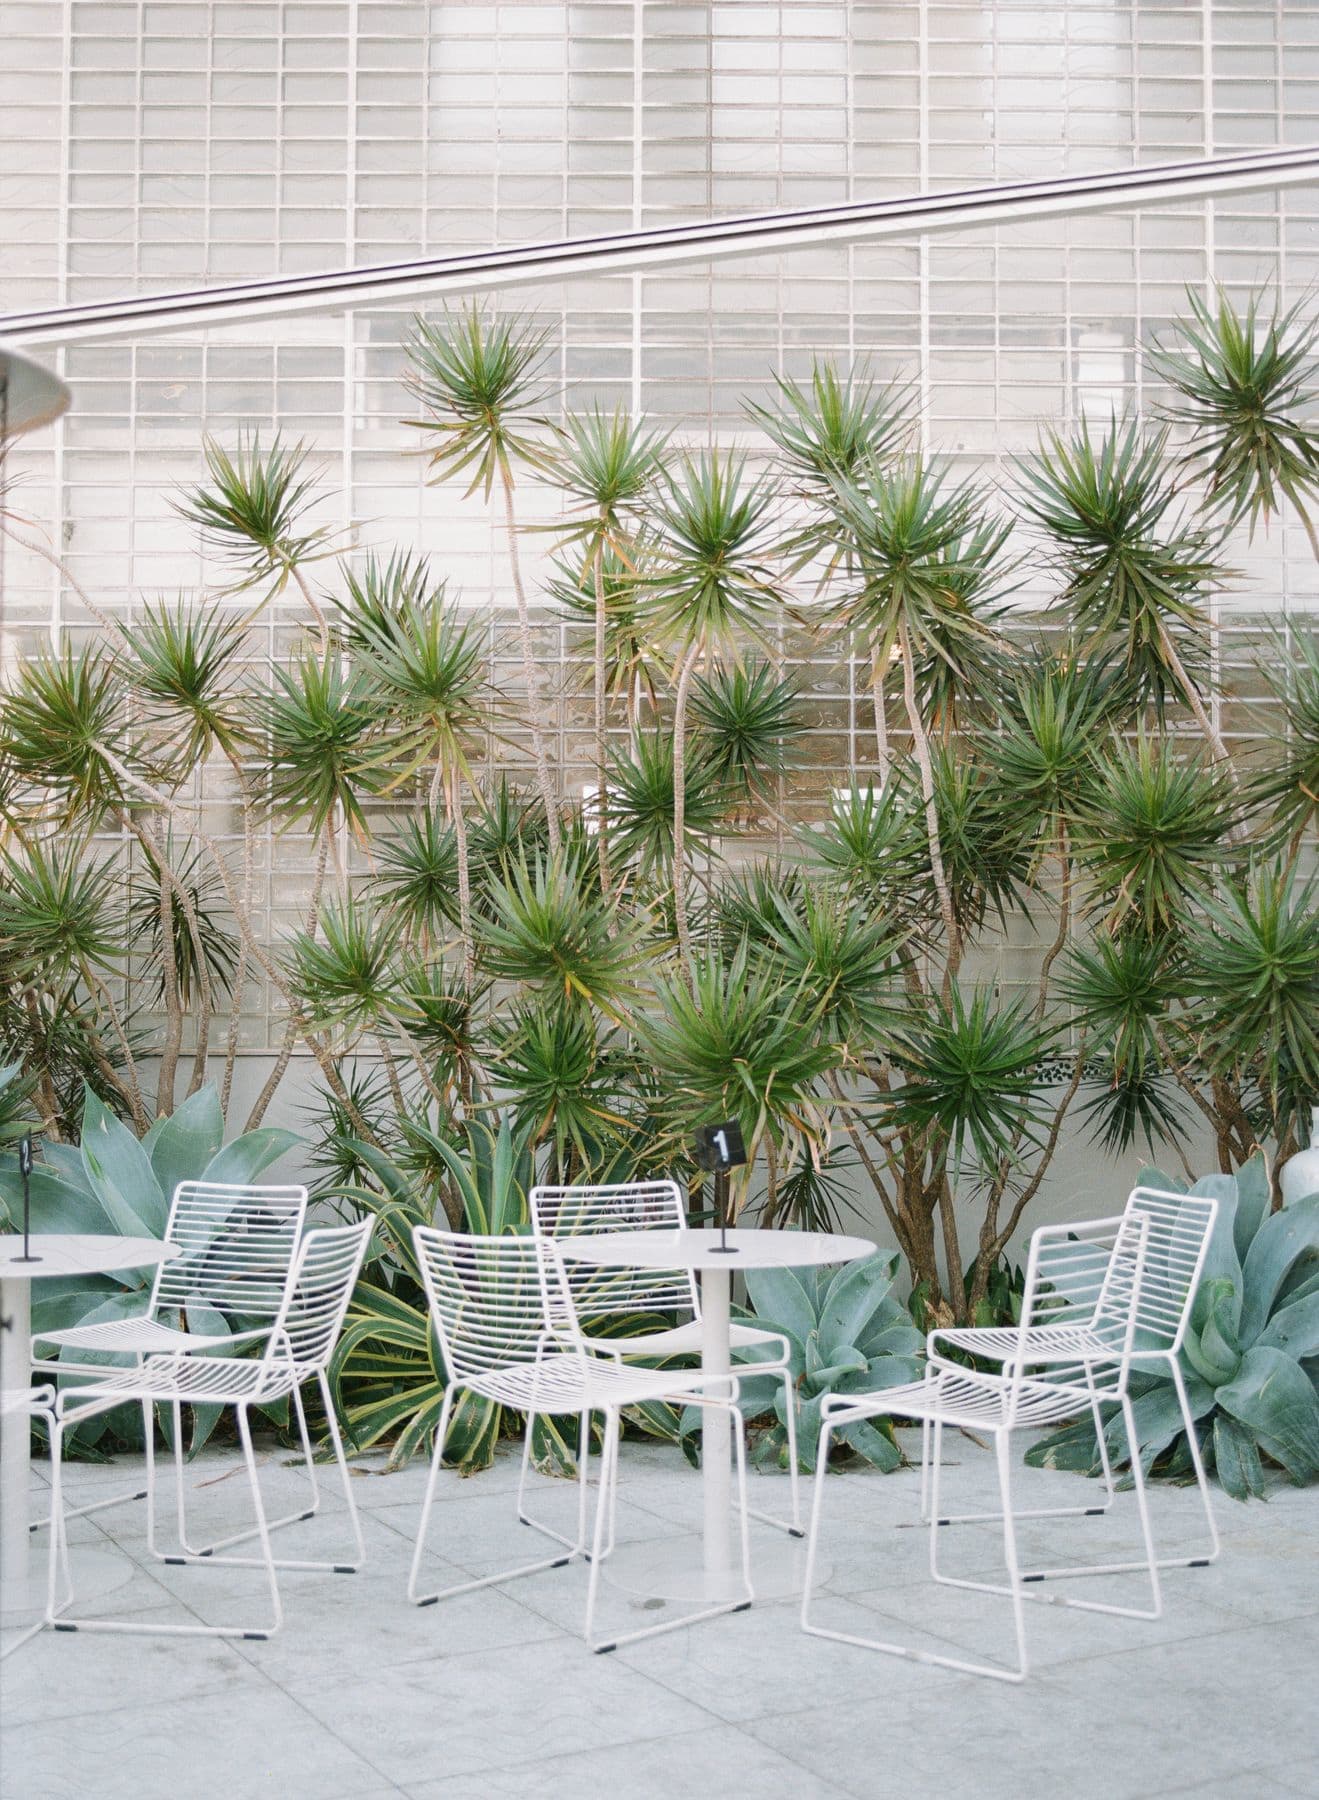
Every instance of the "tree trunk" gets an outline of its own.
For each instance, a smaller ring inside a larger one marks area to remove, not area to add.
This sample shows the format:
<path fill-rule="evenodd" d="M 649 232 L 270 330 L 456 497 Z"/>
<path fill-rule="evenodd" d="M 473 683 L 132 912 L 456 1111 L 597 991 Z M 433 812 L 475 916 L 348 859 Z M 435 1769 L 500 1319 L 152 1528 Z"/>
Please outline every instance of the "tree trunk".
<path fill-rule="evenodd" d="M 884 670 L 877 657 L 872 664 L 872 697 L 877 746 L 877 762 L 880 788 L 888 788 L 891 778 L 891 762 L 884 687 Z"/>
<path fill-rule="evenodd" d="M 933 769 L 928 737 L 920 713 L 915 690 L 914 662 L 905 625 L 898 630 L 902 665 L 904 704 L 913 738 L 913 749 L 919 768 L 931 862 L 931 871 L 948 942 L 948 961 L 944 985 L 946 997 L 957 962 L 959 949 L 958 933 L 943 862 L 934 785 Z"/>
<path fill-rule="evenodd" d="M 611 891 L 608 845 L 608 762 L 606 674 L 606 635 L 607 611 L 604 572 L 605 539 L 602 521 L 594 556 L 595 605 L 593 662 L 593 713 L 597 783 L 596 803 L 597 849 L 601 888 L 606 897 Z"/>

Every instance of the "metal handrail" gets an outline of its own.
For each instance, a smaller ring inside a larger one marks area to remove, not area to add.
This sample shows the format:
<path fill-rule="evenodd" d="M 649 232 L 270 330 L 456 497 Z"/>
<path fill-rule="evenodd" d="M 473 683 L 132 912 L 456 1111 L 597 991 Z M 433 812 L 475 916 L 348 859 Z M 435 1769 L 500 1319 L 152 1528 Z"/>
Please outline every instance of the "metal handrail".
<path fill-rule="evenodd" d="M 602 236 L 520 245 L 449 256 L 50 308 L 0 316 L 0 337 L 28 345 L 138 336 L 270 319 L 277 316 L 444 297 L 621 270 L 638 271 L 675 264 L 886 238 L 990 228 L 1054 216 L 1186 202 L 1230 194 L 1309 183 L 1319 179 L 1319 144 L 874 201 L 649 228 Z"/>

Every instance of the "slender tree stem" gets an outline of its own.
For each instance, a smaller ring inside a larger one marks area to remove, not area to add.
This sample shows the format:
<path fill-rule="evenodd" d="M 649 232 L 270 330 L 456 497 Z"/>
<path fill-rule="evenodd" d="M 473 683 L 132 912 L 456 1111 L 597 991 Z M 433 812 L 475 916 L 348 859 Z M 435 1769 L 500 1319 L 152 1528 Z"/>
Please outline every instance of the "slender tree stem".
<path fill-rule="evenodd" d="M 872 698 L 877 747 L 877 762 L 879 782 L 882 789 L 887 789 L 891 780 L 891 762 L 884 681 L 884 667 L 877 656 L 872 663 Z"/>
<path fill-rule="evenodd" d="M 959 938 L 944 866 L 940 837 L 930 745 L 916 697 L 914 663 L 905 624 L 899 627 L 899 643 L 902 667 L 904 704 L 913 738 L 913 749 L 917 760 L 923 796 L 932 877 L 947 938 L 948 956 L 944 982 L 945 1000 L 948 996 L 959 955 Z"/>
<path fill-rule="evenodd" d="M 673 891 L 677 934 L 687 979 L 691 980 L 691 946 L 686 905 L 685 781 L 686 715 L 688 696 L 700 648 L 698 644 L 692 644 L 683 660 L 676 692 L 673 732 Z"/>
<path fill-rule="evenodd" d="M 607 602 L 604 576 L 605 522 L 602 516 L 594 550 L 593 565 L 595 595 L 593 693 L 595 752 L 597 782 L 596 803 L 597 851 L 602 892 L 608 896 L 611 890 L 608 842 L 608 757 L 607 734 L 606 657 Z"/>
<path fill-rule="evenodd" d="M 544 705 L 539 673 L 535 659 L 526 594 L 522 576 L 518 545 L 512 474 L 505 468 L 501 472 L 510 569 L 518 618 L 524 677 L 527 689 L 529 721 L 538 788 L 546 814 L 551 855 L 557 855 L 560 847 L 558 808 L 543 732 Z"/>

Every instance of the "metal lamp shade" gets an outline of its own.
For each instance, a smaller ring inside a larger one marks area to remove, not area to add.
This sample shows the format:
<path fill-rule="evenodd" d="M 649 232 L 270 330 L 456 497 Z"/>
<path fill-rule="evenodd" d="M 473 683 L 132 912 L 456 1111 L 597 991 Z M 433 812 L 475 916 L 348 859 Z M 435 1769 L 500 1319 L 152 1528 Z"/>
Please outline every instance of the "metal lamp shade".
<path fill-rule="evenodd" d="M 12 438 L 54 421 L 69 407 L 71 396 L 69 388 L 50 371 L 20 352 L 0 346 L 0 449 Z"/>

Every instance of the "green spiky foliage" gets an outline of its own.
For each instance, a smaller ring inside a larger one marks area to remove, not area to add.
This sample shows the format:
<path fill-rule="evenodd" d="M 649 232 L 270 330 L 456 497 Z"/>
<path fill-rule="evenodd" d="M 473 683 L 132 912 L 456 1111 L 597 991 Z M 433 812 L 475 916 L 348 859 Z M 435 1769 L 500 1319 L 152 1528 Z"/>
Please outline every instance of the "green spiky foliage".
<path fill-rule="evenodd" d="M 299 931 L 289 945 L 296 989 L 311 1021 L 319 1026 L 338 1025 L 353 1035 L 372 1030 L 397 1012 L 398 976 L 395 961 L 400 929 L 397 922 L 350 896 L 321 907 L 315 932 Z"/>
<path fill-rule="evenodd" d="M 689 707 L 708 772 L 718 785 L 749 801 L 767 797 L 788 770 L 792 747 L 807 731 L 797 677 L 780 675 L 767 661 L 756 660 L 714 670 L 709 676 L 693 681 Z"/>
<path fill-rule="evenodd" d="M 753 959 L 745 943 L 728 956 L 716 950 L 694 959 L 690 983 L 680 975 L 656 978 L 656 1011 L 638 1016 L 633 1025 L 643 1053 L 658 1074 L 666 1099 L 671 1151 L 686 1143 L 694 1126 L 736 1118 L 748 1153 L 748 1171 L 733 1178 L 734 1209 L 746 1203 L 749 1177 L 760 1155 L 765 1154 L 771 1175 L 762 1220 L 772 1225 L 779 1211 L 776 1175 L 803 1149 L 816 1160 L 829 1137 L 824 1080 L 839 1063 L 839 1051 L 819 1030 L 819 1010 L 774 967 Z"/>
<path fill-rule="evenodd" d="M 1057 1038 L 1057 1026 L 1037 1021 L 1025 1000 L 1001 1005 L 983 988 L 975 988 L 968 996 L 957 986 L 949 1004 L 939 1002 L 909 1014 L 891 1033 L 890 1058 L 906 1079 L 874 1102 L 882 1130 L 905 1130 L 918 1135 L 953 1172 L 965 1167 L 969 1152 L 983 1180 L 1005 1159 L 1012 1160 L 1024 1140 L 1038 1139 L 1044 1118 L 1036 1068 Z"/>
<path fill-rule="evenodd" d="M 310 524 L 310 517 L 322 495 L 319 479 L 309 466 L 310 450 L 304 443 L 286 444 L 278 432 L 264 448 L 258 431 L 241 432 L 232 455 L 211 435 L 202 440 L 208 481 L 183 492 L 175 502 L 175 511 L 199 529 L 206 548 L 233 571 L 235 590 L 265 587 L 264 599 L 275 596 L 303 564 L 333 553 L 331 527 Z"/>
<path fill-rule="evenodd" d="M 581 1010 L 533 1001 L 513 1006 L 495 1029 L 488 1060 L 491 1074 L 500 1092 L 507 1093 L 515 1126 L 533 1147 L 546 1143 L 551 1149 L 552 1180 L 569 1181 L 582 1171 L 594 1171 L 620 1141 L 629 1121 L 620 1108 L 620 1065 L 601 1042 L 594 1021 Z"/>
<path fill-rule="evenodd" d="M 1185 1141 L 1186 1096 L 1179 1092 L 1157 1037 L 1166 1026 L 1182 993 L 1177 947 L 1166 938 L 1132 930 L 1113 935 L 1099 933 L 1087 944 L 1072 944 L 1060 990 L 1084 1028 L 1101 1073 L 1080 1111 L 1094 1136 L 1109 1153 L 1124 1153 L 1139 1141 L 1151 1148 L 1158 1142 L 1180 1144 Z"/>
<path fill-rule="evenodd" d="M 1185 757 L 1171 742 L 1140 731 L 1134 743 L 1112 741 L 1097 763 L 1093 785 L 1076 818 L 1076 852 L 1113 927 L 1132 922 L 1148 933 L 1180 931 L 1193 906 L 1204 902 L 1232 853 L 1230 841 L 1237 812 L 1229 776 L 1221 767 L 1196 756 Z"/>
<path fill-rule="evenodd" d="M 506 878 L 494 878 L 485 887 L 489 913 L 478 921 L 481 966 L 487 975 L 544 996 L 546 1002 L 571 1009 L 589 1008 L 612 1019 L 622 1019 L 638 991 L 638 975 L 647 931 L 645 918 L 623 912 L 617 900 L 592 887 L 590 864 L 568 849 L 547 860 L 541 857 L 513 865 Z"/>
<path fill-rule="evenodd" d="M 861 366 L 840 373 L 833 361 L 813 359 L 809 383 L 776 375 L 774 404 L 746 402 L 746 411 L 778 450 L 780 462 L 792 484 L 809 498 L 828 499 L 837 478 L 850 479 L 865 462 L 882 460 L 898 452 L 913 434 L 907 392 L 894 384 L 881 384 Z"/>
<path fill-rule="evenodd" d="M 337 653 L 303 655 L 287 667 L 272 666 L 273 690 L 258 712 L 266 752 L 269 803 L 287 825 L 296 824 L 318 837 L 340 814 L 354 833 L 364 837 L 369 829 L 363 806 L 367 797 L 382 790 L 386 779 L 371 755 L 371 740 L 380 720 L 379 699 L 369 678 L 360 671 L 346 671 Z"/>
<path fill-rule="evenodd" d="M 1293 621 L 1285 634 L 1278 633 L 1260 664 L 1262 678 L 1281 708 L 1282 721 L 1269 720 L 1270 753 L 1266 765 L 1254 774 L 1250 798 L 1267 812 L 1268 821 L 1295 861 L 1307 836 L 1319 823 L 1319 633 Z"/>
<path fill-rule="evenodd" d="M 155 732 L 153 750 L 165 769 L 191 769 L 217 748 L 232 758 L 240 754 L 250 735 L 235 667 L 246 645 L 246 620 L 217 608 L 203 612 L 180 595 L 171 606 L 163 600 L 146 608 L 140 621 L 122 625 L 124 645 L 118 660 L 119 670 Z"/>
<path fill-rule="evenodd" d="M 618 751 L 611 755 L 609 769 L 614 858 L 619 869 L 630 868 L 646 879 L 662 879 L 673 866 L 675 837 L 675 745 L 673 736 L 659 731 L 639 736 L 630 753 Z M 712 852 L 714 839 L 727 827 L 736 799 L 735 791 L 722 783 L 701 742 L 683 761 L 683 827 L 685 848 Z"/>
<path fill-rule="evenodd" d="M 1220 285 L 1211 301 L 1188 287 L 1186 297 L 1191 317 L 1177 320 L 1173 343 L 1154 345 L 1149 352 L 1151 366 L 1173 391 L 1164 413 L 1190 433 L 1184 459 L 1207 484 L 1210 505 L 1231 523 L 1245 518 L 1252 534 L 1261 519 L 1267 524 L 1287 500 L 1294 506 L 1319 554 L 1310 510 L 1319 492 L 1319 437 L 1312 424 L 1319 391 L 1313 380 L 1319 323 L 1302 317 L 1300 304 L 1280 314 L 1275 302 L 1268 316 L 1263 316 L 1264 297 L 1254 293 L 1239 310 Z"/>
<path fill-rule="evenodd" d="M 173 971 L 182 1005 L 193 1007 L 201 994 L 203 971 L 213 997 L 228 995 L 234 982 L 240 955 L 239 940 L 229 924 L 222 885 L 215 869 L 196 849 L 176 859 L 172 874 L 176 886 L 166 884 L 165 899 L 172 938 Z M 146 947 L 148 980 L 151 968 L 157 973 L 156 999 L 163 1003 L 167 982 L 164 961 L 161 880 L 157 859 L 147 854 L 142 876 L 130 885 L 126 917 L 127 933 L 136 953 Z M 180 885 L 189 898 L 198 929 L 195 934 L 178 893 Z"/>
<path fill-rule="evenodd" d="M 131 752 L 124 715 L 121 682 L 113 657 L 103 645 L 76 648 L 67 642 L 57 651 L 46 649 L 20 663 L 0 714 L 5 760 L 12 779 L 38 790 L 45 808 L 53 809 L 61 824 L 81 823 L 93 828 L 122 809 L 128 798 L 122 766 Z"/>
<path fill-rule="evenodd" d="M 373 887 L 381 903 L 398 919 L 405 934 L 414 941 L 427 945 L 444 939 L 450 927 L 459 925 L 457 840 L 453 824 L 446 823 L 438 811 L 429 808 L 405 815 L 395 822 L 389 834 L 376 838 L 378 873 Z"/>
<path fill-rule="evenodd" d="M 666 475 L 665 484 L 651 510 L 651 526 L 657 550 L 655 563 L 647 572 L 650 622 L 659 638 L 672 647 L 678 673 L 674 697 L 673 739 L 674 851 L 672 862 L 675 925 L 683 955 L 691 957 L 691 939 L 687 910 L 686 768 L 688 703 L 699 660 L 722 656 L 735 662 L 742 656 L 747 638 L 757 637 L 764 616 L 781 604 L 770 560 L 774 551 L 774 490 L 768 478 L 751 479 L 744 456 L 713 450 L 696 457 L 683 457 Z"/>
<path fill-rule="evenodd" d="M 475 305 L 432 321 L 418 317 L 408 347 L 407 385 L 424 407 L 424 417 L 411 421 L 428 435 L 432 479 L 469 477 L 468 494 L 482 490 L 488 503 L 497 481 L 501 490 L 538 792 L 545 811 L 551 850 L 559 849 L 556 795 L 542 725 L 546 710 L 532 636 L 528 600 L 522 576 L 515 505 L 515 468 L 546 472 L 553 467 L 548 424 L 542 413 L 548 391 L 543 374 L 548 333 L 517 316 L 488 318 Z"/>
<path fill-rule="evenodd" d="M 1110 658 L 1132 684 L 1136 697 L 1162 709 L 1170 698 L 1190 705 L 1210 741 L 1221 751 L 1221 744 L 1204 708 L 1200 679 L 1208 658 L 1207 596 L 1226 573 L 1217 550 L 1217 534 L 1192 517 L 1168 469 L 1167 431 L 1150 433 L 1135 419 L 1096 440 L 1086 422 L 1069 437 L 1047 430 L 1036 455 L 1019 463 L 1022 509 L 1042 530 L 1062 584 L 1054 605 L 1088 658 Z"/>

